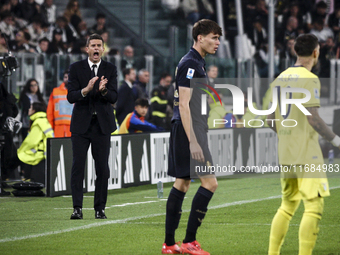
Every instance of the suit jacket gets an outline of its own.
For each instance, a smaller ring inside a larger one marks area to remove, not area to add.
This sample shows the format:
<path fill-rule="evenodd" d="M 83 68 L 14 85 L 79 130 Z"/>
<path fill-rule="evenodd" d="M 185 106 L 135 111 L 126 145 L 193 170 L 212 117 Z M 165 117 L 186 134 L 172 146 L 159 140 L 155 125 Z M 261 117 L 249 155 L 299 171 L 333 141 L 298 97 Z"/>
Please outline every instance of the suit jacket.
<path fill-rule="evenodd" d="M 118 123 L 121 124 L 124 120 L 126 116 L 130 113 L 134 111 L 135 103 L 133 91 L 125 81 L 124 80 L 121 86 L 120 86 L 118 91 L 119 97 L 117 101 L 116 110 L 116 114 Z"/>
<path fill-rule="evenodd" d="M 97 76 L 99 77 L 95 84 L 93 90 L 95 91 L 88 93 L 84 98 L 81 93 L 81 90 L 86 87 L 91 77 L 91 70 L 87 59 L 73 63 L 70 67 L 68 86 L 68 93 L 67 98 L 70 103 L 74 103 L 73 113 L 72 114 L 70 130 L 72 133 L 83 134 L 88 130 L 92 118 L 92 114 L 90 111 L 90 96 L 92 99 L 100 127 L 103 134 L 109 134 L 115 131 L 116 127 L 112 104 L 114 104 L 117 100 L 117 71 L 116 66 L 111 63 L 102 60 L 98 70 Z M 100 80 L 102 76 L 108 79 L 106 86 L 108 90 L 106 95 L 102 96 L 98 89 Z"/>

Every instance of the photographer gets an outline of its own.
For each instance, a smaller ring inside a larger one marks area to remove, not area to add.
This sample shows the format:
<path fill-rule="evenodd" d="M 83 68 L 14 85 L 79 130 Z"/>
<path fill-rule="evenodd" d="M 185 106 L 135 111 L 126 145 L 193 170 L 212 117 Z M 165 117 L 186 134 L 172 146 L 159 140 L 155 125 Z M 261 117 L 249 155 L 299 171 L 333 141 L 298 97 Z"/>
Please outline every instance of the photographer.
<path fill-rule="evenodd" d="M 6 179 L 10 174 L 9 170 L 16 168 L 13 165 L 13 159 L 16 158 L 16 148 L 13 142 L 13 134 L 21 127 L 21 123 L 19 126 L 11 117 L 16 117 L 18 113 L 18 109 L 16 105 L 16 100 L 15 96 L 7 91 L 4 85 L 0 82 L 0 142 L 1 164 L 1 173 L 2 179 Z"/>

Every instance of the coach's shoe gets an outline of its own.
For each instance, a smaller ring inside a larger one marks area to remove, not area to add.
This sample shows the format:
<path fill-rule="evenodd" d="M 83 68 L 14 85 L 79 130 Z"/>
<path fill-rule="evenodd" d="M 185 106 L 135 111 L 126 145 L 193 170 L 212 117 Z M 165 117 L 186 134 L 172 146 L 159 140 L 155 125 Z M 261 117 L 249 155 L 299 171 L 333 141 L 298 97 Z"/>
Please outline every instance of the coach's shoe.
<path fill-rule="evenodd" d="M 83 219 L 82 208 L 79 207 L 75 207 L 73 212 L 70 218 L 71 219 Z"/>
<path fill-rule="evenodd" d="M 95 219 L 107 219 L 106 215 L 105 214 L 104 210 L 96 210 L 95 213 Z"/>
<path fill-rule="evenodd" d="M 182 253 L 183 254 L 200 255 L 210 255 L 210 253 L 203 250 L 202 249 L 200 245 L 197 241 L 195 241 L 188 243 L 184 243 L 181 245 Z"/>
<path fill-rule="evenodd" d="M 180 247 L 177 245 L 181 243 L 180 242 L 177 243 L 171 246 L 167 246 L 166 243 L 163 244 L 162 249 L 162 254 L 179 254 L 183 253 L 180 251 L 182 251 Z"/>

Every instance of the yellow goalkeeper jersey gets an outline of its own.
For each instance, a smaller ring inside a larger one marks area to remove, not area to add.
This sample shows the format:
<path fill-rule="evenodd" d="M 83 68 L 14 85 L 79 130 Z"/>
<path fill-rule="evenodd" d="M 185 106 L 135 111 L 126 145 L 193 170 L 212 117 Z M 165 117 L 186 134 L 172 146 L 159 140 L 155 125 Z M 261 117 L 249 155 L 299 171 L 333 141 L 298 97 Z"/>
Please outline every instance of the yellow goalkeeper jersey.
<path fill-rule="evenodd" d="M 281 90 L 286 87 L 307 89 L 310 93 L 311 97 L 309 101 L 302 104 L 305 108 L 310 107 L 320 107 L 320 82 L 318 77 L 304 67 L 299 66 L 297 67 L 291 67 L 284 71 L 275 79 L 271 85 L 271 89 L 277 88 L 278 94 L 278 104 L 275 113 L 275 119 L 280 119 L 274 123 L 276 123 L 276 127 L 279 140 L 278 147 L 279 163 L 282 165 L 294 165 L 319 164 L 323 164 L 323 158 L 320 146 L 318 140 L 319 136 L 318 134 L 309 123 L 306 115 L 294 104 L 288 104 L 286 107 L 286 115 L 282 116 L 281 113 Z M 294 92 L 285 94 L 287 99 L 299 99 L 307 97 L 304 93 Z"/>

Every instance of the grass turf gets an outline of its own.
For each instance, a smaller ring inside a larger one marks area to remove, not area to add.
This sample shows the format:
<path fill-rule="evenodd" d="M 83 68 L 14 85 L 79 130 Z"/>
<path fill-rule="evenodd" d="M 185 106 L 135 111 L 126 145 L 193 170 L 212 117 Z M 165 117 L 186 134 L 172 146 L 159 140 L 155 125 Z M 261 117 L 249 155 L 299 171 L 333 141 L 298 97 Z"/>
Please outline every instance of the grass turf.
<path fill-rule="evenodd" d="M 119 190 L 109 191 L 106 213 L 109 220 L 94 220 L 93 193 L 86 193 L 84 199 L 84 220 L 72 221 L 69 218 L 72 212 L 72 200 L 70 196 L 50 198 L 32 197 L 28 198 L 18 197 L 0 197 L 0 254 L 129 254 L 160 254 L 162 244 L 164 240 L 164 227 L 166 199 L 171 188 L 171 184 L 164 184 L 164 193 L 165 199 L 156 199 L 157 191 L 156 185 L 149 185 Z M 197 235 L 198 240 L 206 250 L 213 254 L 253 255 L 267 253 L 270 225 L 272 219 L 280 203 L 280 191 L 279 178 L 243 178 L 239 179 L 219 179 L 219 187 L 210 204 L 208 213 Z M 340 220 L 339 215 L 340 178 L 329 178 L 330 187 L 335 187 L 331 192 L 331 197 L 325 199 L 325 206 L 324 215 L 320 225 L 320 232 L 313 255 L 340 255 Z M 282 255 L 298 254 L 298 227 L 303 211 L 303 205 L 301 205 L 291 223 L 289 231 L 282 249 Z M 176 233 L 176 239 L 181 241 L 184 237 L 188 217 L 192 199 L 199 185 L 199 180 L 192 183 L 183 205 L 183 215 L 178 229 Z"/>

